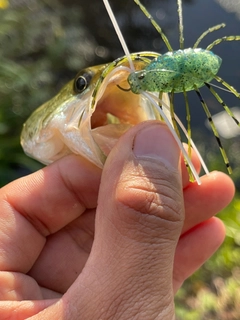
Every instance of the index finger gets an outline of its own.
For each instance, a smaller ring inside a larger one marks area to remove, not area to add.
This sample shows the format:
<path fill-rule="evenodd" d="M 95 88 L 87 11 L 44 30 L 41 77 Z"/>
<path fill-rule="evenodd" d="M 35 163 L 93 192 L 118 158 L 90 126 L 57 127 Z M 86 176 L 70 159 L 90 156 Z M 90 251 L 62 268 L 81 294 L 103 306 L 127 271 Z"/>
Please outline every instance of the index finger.
<path fill-rule="evenodd" d="M 68 156 L 63 159 L 33 174 L 15 181 L 4 187 L 0 191 L 0 209 L 1 215 L 0 226 L 0 241 L 1 245 L 0 270 L 27 272 L 35 261 L 42 249 L 48 235 L 57 231 L 77 218 L 88 208 L 95 208 L 97 203 L 97 198 L 101 175 L 101 170 L 86 160 L 78 156 Z"/>

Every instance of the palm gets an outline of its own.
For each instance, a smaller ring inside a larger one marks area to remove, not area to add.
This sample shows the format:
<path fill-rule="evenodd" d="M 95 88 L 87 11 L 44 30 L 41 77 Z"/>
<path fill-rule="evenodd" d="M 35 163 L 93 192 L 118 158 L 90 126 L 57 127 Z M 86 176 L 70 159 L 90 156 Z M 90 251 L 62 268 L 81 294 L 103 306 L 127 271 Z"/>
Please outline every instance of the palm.
<path fill-rule="evenodd" d="M 94 237 L 95 213 L 96 210 L 87 210 L 81 215 L 56 233 L 51 235 L 46 239 L 46 243 L 38 258 L 28 274 L 35 279 L 41 289 L 42 294 L 42 298 L 55 297 L 66 292 L 67 290 L 80 274 L 86 263 L 90 253 Z M 184 270 L 186 250 L 189 250 L 189 245 L 188 238 L 184 239 L 184 233 L 202 221 L 209 218 L 216 209 L 216 203 L 209 203 L 208 199 L 205 200 L 199 199 L 199 207 L 197 202 L 198 200 L 195 194 L 197 186 L 187 184 L 183 190 L 186 206 L 186 219 L 183 228 L 183 238 L 179 243 L 176 251 L 175 262 L 173 273 L 173 286 L 175 293 L 180 285 L 178 277 L 180 265 L 186 274 L 191 273 L 191 268 Z M 203 245 L 200 238 L 199 244 L 199 248 Z M 192 214 L 192 209 L 194 209 L 194 217 Z M 202 212 L 204 210 L 204 217 Z"/>
<path fill-rule="evenodd" d="M 9 206 L 3 210 L 10 221 L 14 217 L 16 223 L 9 228 L 9 236 L 5 237 L 5 233 L 0 234 L 2 253 L 0 264 L 1 270 L 10 270 L 0 274 L 1 290 L 1 300 L 36 300 L 56 298 L 64 294 L 84 268 L 89 256 L 94 238 L 95 216 L 101 172 L 81 159 L 72 156 L 56 165 L 48 167 L 32 176 L 20 180 L 2 189 L 2 203 L 3 209 L 5 204 L 4 193 L 8 195 Z M 214 224 L 205 230 L 201 228 L 199 236 L 197 231 L 191 233 L 191 228 L 208 219 L 228 203 L 233 193 L 233 188 L 230 180 L 225 176 L 219 173 L 217 177 L 206 177 L 201 187 L 194 184 L 189 184 L 186 170 L 183 166 L 183 188 L 186 213 L 186 217 L 183 228 L 183 236 L 179 241 L 175 256 L 175 261 L 173 273 L 173 284 L 175 292 L 181 286 L 181 282 L 197 269 L 213 251 L 214 244 L 219 242 L 214 228 Z M 209 229 L 214 238 L 209 243 Z M 219 225 L 217 226 L 215 220 L 215 229 L 219 233 Z M 191 261 L 186 260 L 191 255 Z M 9 281 L 13 277 L 15 281 Z M 27 190 L 25 179 L 27 180 Z"/>
<path fill-rule="evenodd" d="M 28 273 L 38 284 L 41 288 L 42 298 L 49 297 L 56 297 L 56 295 L 65 293 L 70 286 L 75 280 L 84 267 L 90 253 L 93 241 L 94 233 L 95 210 L 87 210 L 83 214 L 60 230 L 56 233 L 47 237 L 45 246 L 31 269 Z"/>

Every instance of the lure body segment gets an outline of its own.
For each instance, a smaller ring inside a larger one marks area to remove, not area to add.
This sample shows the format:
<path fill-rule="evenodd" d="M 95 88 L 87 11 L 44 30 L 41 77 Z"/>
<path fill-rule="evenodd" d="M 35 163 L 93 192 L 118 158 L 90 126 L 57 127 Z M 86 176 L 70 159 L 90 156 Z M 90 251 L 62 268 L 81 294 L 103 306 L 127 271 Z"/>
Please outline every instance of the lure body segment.
<path fill-rule="evenodd" d="M 137 94 L 148 91 L 153 92 L 159 92 L 160 97 L 163 92 L 170 92 L 170 106 L 172 122 L 174 129 L 178 134 L 178 137 L 181 138 L 176 121 L 176 116 L 174 110 L 174 93 L 183 93 L 186 107 L 186 111 L 188 138 L 188 149 L 190 155 L 191 149 L 191 126 L 190 121 L 191 117 L 189 104 L 187 96 L 187 91 L 195 91 L 205 112 L 212 130 L 229 173 L 232 173 L 232 171 L 227 155 L 224 149 L 210 111 L 199 90 L 202 86 L 206 86 L 236 124 L 240 127 L 240 121 L 235 116 L 210 83 L 213 79 L 222 84 L 225 90 L 229 91 L 240 99 L 240 93 L 224 80 L 217 75 L 221 64 L 221 58 L 216 55 L 211 51 L 213 47 L 227 41 L 240 41 L 240 35 L 235 35 L 225 36 L 214 41 L 207 46 L 206 49 L 200 49 L 199 44 L 208 34 L 225 27 L 224 23 L 219 24 L 209 28 L 199 36 L 192 48 L 184 49 L 183 23 L 182 8 L 182 0 L 177 0 L 178 13 L 179 19 L 179 42 L 180 50 L 174 51 L 163 31 L 143 4 L 138 0 L 134 0 L 141 10 L 151 23 L 160 35 L 168 50 L 163 56 L 158 57 L 147 66 L 140 72 L 132 72 L 128 79 L 131 90 Z"/>
<path fill-rule="evenodd" d="M 195 87 L 200 88 L 212 80 L 217 73 L 221 65 L 222 59 L 211 51 L 198 48 L 195 49 L 189 48 L 187 49 L 174 51 L 172 52 L 168 52 L 154 59 L 144 70 L 131 73 L 128 78 L 131 89 L 134 93 L 139 93 L 142 91 L 176 93 L 186 91 L 191 91 L 195 89 Z"/>

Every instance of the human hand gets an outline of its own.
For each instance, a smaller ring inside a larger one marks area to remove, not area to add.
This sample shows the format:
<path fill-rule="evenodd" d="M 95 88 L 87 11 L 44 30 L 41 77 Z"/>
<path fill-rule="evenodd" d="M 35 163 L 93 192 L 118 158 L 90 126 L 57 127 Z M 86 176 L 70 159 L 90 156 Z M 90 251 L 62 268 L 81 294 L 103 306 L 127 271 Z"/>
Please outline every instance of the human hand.
<path fill-rule="evenodd" d="M 79 156 L 69 156 L 27 177 L 14 181 L 0 190 L 0 253 L 0 301 L 1 319 L 64 319 L 68 320 L 89 319 L 172 319 L 174 315 L 173 295 L 185 280 L 217 249 L 224 239 L 224 228 L 220 220 L 211 217 L 231 201 L 234 193 L 234 186 L 229 177 L 222 173 L 215 172 L 203 177 L 201 186 L 189 182 L 186 168 L 181 160 L 182 174 L 179 168 L 179 149 L 165 125 L 154 122 L 146 122 L 132 128 L 121 138 L 107 159 L 103 172 Z M 199 170 L 199 162 L 193 157 L 194 166 Z"/>

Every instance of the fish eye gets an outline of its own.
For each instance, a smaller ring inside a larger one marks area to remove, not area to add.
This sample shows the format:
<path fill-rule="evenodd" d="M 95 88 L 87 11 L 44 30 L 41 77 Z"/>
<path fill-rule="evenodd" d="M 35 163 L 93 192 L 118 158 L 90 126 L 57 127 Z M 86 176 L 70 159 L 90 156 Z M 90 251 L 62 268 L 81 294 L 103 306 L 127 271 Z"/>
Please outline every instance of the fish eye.
<path fill-rule="evenodd" d="M 85 72 L 76 76 L 74 83 L 74 91 L 77 93 L 81 93 L 85 90 L 86 90 L 90 83 L 92 78 L 92 74 L 88 72 Z"/>

